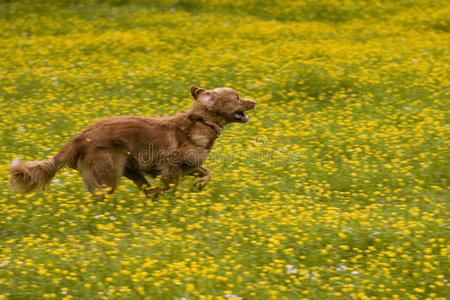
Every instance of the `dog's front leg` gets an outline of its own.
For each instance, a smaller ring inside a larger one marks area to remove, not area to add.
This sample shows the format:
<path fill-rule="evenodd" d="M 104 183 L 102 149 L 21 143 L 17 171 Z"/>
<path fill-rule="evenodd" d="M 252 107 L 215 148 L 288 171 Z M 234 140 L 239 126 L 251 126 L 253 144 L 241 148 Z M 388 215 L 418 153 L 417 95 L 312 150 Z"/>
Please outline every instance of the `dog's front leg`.
<path fill-rule="evenodd" d="M 211 171 L 205 167 L 201 166 L 193 170 L 193 171 L 189 174 L 200 178 L 199 180 L 195 182 L 193 186 L 194 190 L 199 191 L 201 191 L 211 179 L 212 178 Z"/>
<path fill-rule="evenodd" d="M 123 175 L 133 181 L 140 190 L 144 192 L 145 196 L 150 199 L 153 199 L 158 196 L 158 195 L 161 191 L 160 187 L 153 186 L 149 183 L 142 172 L 136 165 L 130 164 L 125 167 Z"/>
<path fill-rule="evenodd" d="M 165 169 L 163 169 L 161 175 L 162 175 L 161 180 L 163 184 L 162 190 L 166 190 L 172 189 L 175 191 L 178 185 L 182 172 L 181 168 L 173 166 L 172 166 Z"/>

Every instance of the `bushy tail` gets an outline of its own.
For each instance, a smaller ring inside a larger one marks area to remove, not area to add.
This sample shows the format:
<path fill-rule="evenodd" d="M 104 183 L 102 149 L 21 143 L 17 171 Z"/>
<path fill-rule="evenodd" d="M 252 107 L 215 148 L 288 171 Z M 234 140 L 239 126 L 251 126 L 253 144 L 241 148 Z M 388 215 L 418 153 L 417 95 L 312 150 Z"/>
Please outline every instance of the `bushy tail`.
<path fill-rule="evenodd" d="M 74 152 L 71 146 L 69 142 L 59 153 L 45 160 L 39 161 L 34 161 L 22 162 L 18 157 L 11 162 L 10 169 L 10 185 L 12 191 L 23 193 L 28 193 L 38 188 L 42 190 L 47 186 L 58 170 L 68 163 L 74 157 Z"/>

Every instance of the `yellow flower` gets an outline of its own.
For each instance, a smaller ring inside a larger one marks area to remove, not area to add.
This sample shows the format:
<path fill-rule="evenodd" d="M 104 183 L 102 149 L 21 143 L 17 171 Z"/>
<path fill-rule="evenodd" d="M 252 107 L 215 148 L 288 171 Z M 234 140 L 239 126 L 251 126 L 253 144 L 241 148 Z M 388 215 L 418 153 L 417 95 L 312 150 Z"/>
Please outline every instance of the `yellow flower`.
<path fill-rule="evenodd" d="M 192 284 L 187 284 L 186 286 L 186 290 L 189 292 L 191 292 L 195 290 L 195 286 Z"/>

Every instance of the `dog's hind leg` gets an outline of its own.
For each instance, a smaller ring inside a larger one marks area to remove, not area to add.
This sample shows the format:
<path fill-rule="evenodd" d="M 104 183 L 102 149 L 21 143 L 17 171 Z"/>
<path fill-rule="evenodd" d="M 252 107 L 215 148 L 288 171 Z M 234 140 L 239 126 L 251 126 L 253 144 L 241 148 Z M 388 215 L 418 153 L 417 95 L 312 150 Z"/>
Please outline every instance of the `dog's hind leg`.
<path fill-rule="evenodd" d="M 104 188 L 105 187 L 100 184 L 91 170 L 85 170 L 81 172 L 83 180 L 88 190 L 93 196 L 95 200 L 100 200 L 100 201 L 104 199 L 104 195 L 105 193 Z"/>
<path fill-rule="evenodd" d="M 194 183 L 193 188 L 194 190 L 198 191 L 202 190 L 211 179 L 212 178 L 211 171 L 205 167 L 201 166 L 195 169 L 188 174 L 191 175 L 201 178 L 199 180 Z"/>
<path fill-rule="evenodd" d="M 78 162 L 78 168 L 88 189 L 94 197 L 100 200 L 104 198 L 105 194 L 112 194 L 115 190 L 118 184 L 121 175 L 122 175 L 125 162 L 124 156 L 120 153 L 116 153 L 108 151 L 96 151 L 88 154 L 82 160 Z"/>

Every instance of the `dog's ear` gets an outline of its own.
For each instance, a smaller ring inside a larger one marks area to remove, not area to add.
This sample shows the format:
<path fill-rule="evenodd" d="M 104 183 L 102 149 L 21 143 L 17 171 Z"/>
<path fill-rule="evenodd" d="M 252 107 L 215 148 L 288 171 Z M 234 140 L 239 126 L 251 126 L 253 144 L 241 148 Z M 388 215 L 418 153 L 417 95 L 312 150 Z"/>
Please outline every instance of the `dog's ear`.
<path fill-rule="evenodd" d="M 203 102 L 209 102 L 214 100 L 214 95 L 210 92 L 205 90 L 205 89 L 194 86 L 191 86 L 191 94 L 195 100 L 197 100 Z"/>
<path fill-rule="evenodd" d="M 191 94 L 195 100 L 196 98 L 197 100 L 198 95 L 206 90 L 202 88 L 200 88 L 198 87 L 193 85 L 192 87 L 191 85 Z"/>

